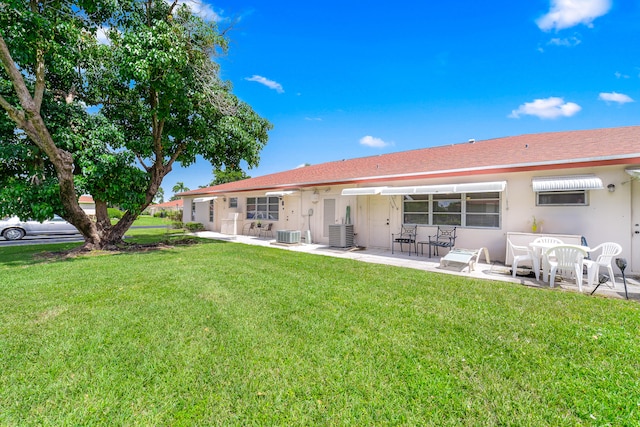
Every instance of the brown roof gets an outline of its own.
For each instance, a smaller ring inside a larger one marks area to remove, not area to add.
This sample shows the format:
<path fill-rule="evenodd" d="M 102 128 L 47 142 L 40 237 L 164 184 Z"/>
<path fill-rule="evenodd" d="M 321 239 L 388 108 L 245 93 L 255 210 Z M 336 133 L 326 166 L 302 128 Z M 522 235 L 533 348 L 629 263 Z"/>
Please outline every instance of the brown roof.
<path fill-rule="evenodd" d="M 158 208 L 182 208 L 183 206 L 183 200 L 181 199 L 177 199 L 175 200 L 166 202 L 158 204 L 154 204 L 149 206 L 151 208 L 157 209 Z"/>
<path fill-rule="evenodd" d="M 79 198 L 79 203 L 94 203 L 94 201 L 91 195 L 81 195 Z"/>
<path fill-rule="evenodd" d="M 627 164 L 640 163 L 640 126 L 533 134 L 462 143 L 346 160 L 334 161 L 195 190 L 179 194 L 183 196 L 257 190 L 286 189 L 328 184 L 369 183 L 417 178 L 468 175 L 534 170 L 594 166 L 613 164 Z"/>

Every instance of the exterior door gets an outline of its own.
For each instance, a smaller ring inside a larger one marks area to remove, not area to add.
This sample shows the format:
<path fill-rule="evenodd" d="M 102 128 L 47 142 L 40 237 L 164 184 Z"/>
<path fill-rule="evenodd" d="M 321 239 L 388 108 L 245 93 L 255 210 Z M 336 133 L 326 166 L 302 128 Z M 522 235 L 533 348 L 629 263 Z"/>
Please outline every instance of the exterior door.
<path fill-rule="evenodd" d="M 280 221 L 284 220 L 286 225 L 286 229 L 291 230 L 301 230 L 302 225 L 300 220 L 301 216 L 299 211 L 300 201 L 300 197 L 289 197 L 285 196 L 283 200 L 280 202 L 281 208 L 281 215 L 283 215 L 280 219 Z"/>
<path fill-rule="evenodd" d="M 373 196 L 369 196 L 369 245 L 372 247 L 381 248 L 390 249 L 390 205 L 389 196 L 382 196 L 377 195 Z"/>
<path fill-rule="evenodd" d="M 631 227 L 631 253 L 628 260 L 629 267 L 626 271 L 636 273 L 640 273 L 640 182 L 636 179 L 632 179 L 631 182 Z M 618 270 L 614 265 L 614 271 Z"/>
<path fill-rule="evenodd" d="M 323 199 L 323 237 L 329 238 L 329 225 L 334 225 L 336 222 L 336 203 L 335 199 Z"/>

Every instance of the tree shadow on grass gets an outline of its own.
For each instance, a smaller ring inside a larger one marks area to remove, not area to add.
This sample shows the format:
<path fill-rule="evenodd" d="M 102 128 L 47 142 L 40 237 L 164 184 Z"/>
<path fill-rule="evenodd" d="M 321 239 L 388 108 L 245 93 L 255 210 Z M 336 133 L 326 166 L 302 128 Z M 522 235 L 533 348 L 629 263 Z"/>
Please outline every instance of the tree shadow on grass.
<path fill-rule="evenodd" d="M 4 268 L 26 267 L 37 264 L 64 261 L 70 261 L 88 257 L 130 254 L 141 254 L 159 251 L 171 252 L 174 248 L 187 246 L 217 244 L 226 244 L 226 242 L 186 235 L 163 237 L 157 235 L 139 235 L 107 250 L 83 250 L 82 243 L 75 243 L 49 244 L 9 247 L 0 249 L 0 271 Z"/>

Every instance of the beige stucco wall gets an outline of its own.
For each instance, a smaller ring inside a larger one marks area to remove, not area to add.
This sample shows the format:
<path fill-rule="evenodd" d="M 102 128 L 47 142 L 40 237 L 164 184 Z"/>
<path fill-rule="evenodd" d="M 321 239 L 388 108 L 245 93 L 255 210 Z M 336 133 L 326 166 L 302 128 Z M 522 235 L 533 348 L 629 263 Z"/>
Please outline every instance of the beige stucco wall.
<path fill-rule="evenodd" d="M 624 166 L 608 166 L 604 167 L 479 175 L 462 177 L 394 182 L 377 182 L 375 186 L 401 186 L 446 184 L 476 182 L 507 181 L 501 200 L 501 227 L 497 229 L 473 228 L 462 228 L 458 230 L 457 247 L 468 248 L 487 247 L 493 260 L 505 262 L 507 232 L 531 232 L 531 221 L 533 216 L 542 223 L 539 231 L 544 233 L 581 235 L 585 237 L 591 247 L 606 241 L 613 241 L 622 244 L 624 257 L 628 259 L 631 273 L 640 273 L 639 251 L 632 252 L 634 232 L 633 221 L 640 223 L 640 213 L 636 212 L 637 218 L 633 219 L 632 198 L 632 187 L 636 194 L 640 193 L 640 185 L 633 186 Z M 354 226 L 357 244 L 361 246 L 390 248 L 391 234 L 399 231 L 402 219 L 402 196 L 341 196 L 342 190 L 355 185 L 327 186 L 299 190 L 294 195 L 281 197 L 279 209 L 279 220 L 274 222 L 274 231 L 286 229 L 310 231 L 313 243 L 328 244 L 329 240 L 326 230 L 327 223 L 341 224 L 345 222 L 347 205 L 351 207 L 351 222 Z M 576 175 L 594 174 L 601 178 L 605 187 L 609 184 L 615 184 L 615 191 L 593 190 L 589 192 L 589 202 L 587 206 L 536 206 L 536 196 L 532 189 L 532 177 Z M 203 223 L 208 230 L 220 231 L 221 219 L 226 218 L 230 212 L 240 212 L 237 232 L 241 232 L 245 223 L 247 197 L 264 197 L 265 191 L 233 194 L 238 198 L 238 207 L 232 210 L 221 196 L 216 201 L 216 214 L 214 223 L 208 222 L 208 203 L 196 203 L 196 221 Z M 435 234 L 436 226 L 418 226 L 418 240 L 428 240 L 428 236 Z M 190 221 L 190 200 L 185 198 L 184 221 Z M 328 203 L 334 203 L 333 215 L 328 217 L 324 207 Z M 310 208 L 314 214 L 309 215 Z"/>

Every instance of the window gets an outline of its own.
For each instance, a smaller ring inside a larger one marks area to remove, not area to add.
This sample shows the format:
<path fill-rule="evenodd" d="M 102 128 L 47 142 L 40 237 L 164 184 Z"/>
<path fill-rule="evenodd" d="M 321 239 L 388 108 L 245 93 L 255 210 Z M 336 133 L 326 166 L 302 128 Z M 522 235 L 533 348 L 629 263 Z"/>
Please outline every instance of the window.
<path fill-rule="evenodd" d="M 421 195 L 405 195 L 403 203 L 404 216 L 403 223 L 430 225 L 446 225 L 467 227 L 500 228 L 500 192 L 485 192 L 483 193 L 456 193 Z"/>
<path fill-rule="evenodd" d="M 537 192 L 536 195 L 536 204 L 540 206 L 564 206 L 569 205 L 580 206 L 584 206 L 588 205 L 587 196 L 588 194 L 586 190 L 575 190 L 571 191 L 559 191 Z"/>
<path fill-rule="evenodd" d="M 236 197 L 232 197 L 230 198 L 229 199 L 229 208 L 237 208 L 238 204 L 238 198 Z"/>
<path fill-rule="evenodd" d="M 214 221 L 214 213 L 215 211 L 214 200 L 210 200 L 209 203 L 209 222 L 213 223 Z"/>
<path fill-rule="evenodd" d="M 193 200 L 191 203 L 191 221 L 195 221 L 196 213 L 196 204 Z"/>
<path fill-rule="evenodd" d="M 467 227 L 475 227 L 500 228 L 500 199 L 498 193 L 471 193 L 466 195 L 466 204 L 465 221 Z"/>
<path fill-rule="evenodd" d="M 441 225 L 462 226 L 462 194 L 434 194 L 432 197 L 432 211 L 433 215 L 432 220 L 432 225 Z"/>
<path fill-rule="evenodd" d="M 246 219 L 267 220 L 278 220 L 279 209 L 278 205 L 279 201 L 278 197 L 249 197 L 247 200 L 247 208 Z"/>

